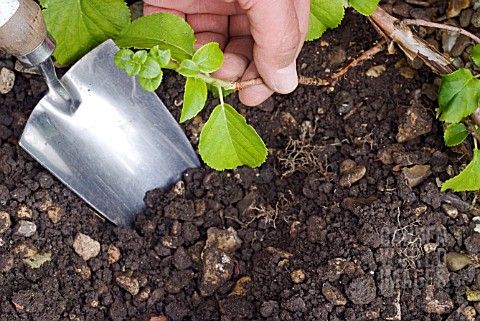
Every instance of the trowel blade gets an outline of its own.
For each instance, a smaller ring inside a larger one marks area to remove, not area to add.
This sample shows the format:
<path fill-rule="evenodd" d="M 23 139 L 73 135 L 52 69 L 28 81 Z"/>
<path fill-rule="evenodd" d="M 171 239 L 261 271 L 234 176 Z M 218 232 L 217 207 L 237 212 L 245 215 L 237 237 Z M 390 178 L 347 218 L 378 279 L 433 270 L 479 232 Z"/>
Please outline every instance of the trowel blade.
<path fill-rule="evenodd" d="M 48 94 L 40 101 L 31 114 L 20 141 L 20 145 L 34 158 L 102 215 L 117 225 L 122 226 L 130 226 L 137 214 L 145 208 L 144 198 L 147 191 L 157 188 L 166 188 L 178 180 L 186 169 L 199 166 L 199 160 L 187 138 L 175 120 L 156 94 L 147 92 L 140 87 L 135 77 L 130 77 L 115 65 L 113 57 L 118 49 L 110 39 L 100 45 L 75 64 L 63 77 L 61 81 L 72 97 L 80 102 L 79 108 L 71 115 L 64 113 L 52 103 Z"/>

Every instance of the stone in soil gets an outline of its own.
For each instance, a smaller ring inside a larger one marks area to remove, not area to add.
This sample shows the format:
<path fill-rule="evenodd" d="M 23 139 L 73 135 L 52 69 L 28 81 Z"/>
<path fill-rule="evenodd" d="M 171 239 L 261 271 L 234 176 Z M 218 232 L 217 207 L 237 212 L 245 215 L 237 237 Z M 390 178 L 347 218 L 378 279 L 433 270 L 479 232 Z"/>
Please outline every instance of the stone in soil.
<path fill-rule="evenodd" d="M 472 262 L 471 258 L 467 255 L 463 253 L 451 252 L 450 252 L 445 255 L 444 259 L 446 266 L 450 272 L 451 271 L 456 272 L 472 264 Z"/>
<path fill-rule="evenodd" d="M 367 275 L 363 275 L 353 280 L 348 284 L 346 293 L 348 297 L 353 304 L 357 305 L 361 305 L 368 304 L 373 301 L 376 297 L 376 285 L 374 280 L 371 276 Z"/>
<path fill-rule="evenodd" d="M 121 257 L 121 253 L 119 249 L 115 246 L 113 245 L 109 245 L 108 250 L 107 248 L 108 262 L 109 264 L 113 264 L 117 262 L 120 258 Z"/>
<path fill-rule="evenodd" d="M 322 289 L 322 293 L 328 301 L 334 305 L 338 305 L 342 306 L 347 304 L 347 301 L 345 297 L 341 291 L 327 282 L 323 285 Z"/>
<path fill-rule="evenodd" d="M 37 227 L 35 223 L 29 221 L 21 220 L 18 224 L 15 234 L 21 236 L 26 237 L 30 237 L 34 235 L 37 229 Z"/>
<path fill-rule="evenodd" d="M 431 174 L 430 165 L 415 165 L 411 167 L 406 167 L 402 168 L 402 174 L 407 184 L 410 188 L 416 187 L 428 178 Z"/>
<path fill-rule="evenodd" d="M 128 271 L 130 272 L 122 273 L 116 276 L 115 280 L 117 284 L 118 285 L 125 290 L 134 296 L 137 295 L 140 289 L 140 283 L 138 278 L 134 276 L 133 275 L 132 271 Z"/>
<path fill-rule="evenodd" d="M 440 289 L 436 289 L 432 286 L 428 286 L 424 292 L 424 311 L 431 314 L 440 314 L 438 315 L 449 313 L 453 310 L 454 304 L 450 297 L 445 291 Z"/>
<path fill-rule="evenodd" d="M 398 133 L 396 137 L 398 142 L 401 143 L 409 141 L 414 139 L 431 131 L 432 127 L 433 118 L 430 114 L 429 110 L 426 108 L 418 106 L 413 107 L 409 107 L 404 115 L 404 116 L 398 129 Z"/>
<path fill-rule="evenodd" d="M 90 259 L 95 257 L 99 255 L 100 249 L 100 243 L 87 235 L 82 233 L 78 233 L 75 238 L 73 244 L 74 251 L 79 255 L 86 261 L 90 260 Z"/>
<path fill-rule="evenodd" d="M 11 225 L 11 219 L 9 213 L 8 213 L 4 211 L 0 211 L 0 234 L 2 234 L 6 232 L 10 229 Z"/>
<path fill-rule="evenodd" d="M 13 88 L 15 81 L 15 75 L 13 71 L 4 67 L 5 68 L 1 68 L 0 73 L 0 94 L 6 94 L 10 92 Z"/>

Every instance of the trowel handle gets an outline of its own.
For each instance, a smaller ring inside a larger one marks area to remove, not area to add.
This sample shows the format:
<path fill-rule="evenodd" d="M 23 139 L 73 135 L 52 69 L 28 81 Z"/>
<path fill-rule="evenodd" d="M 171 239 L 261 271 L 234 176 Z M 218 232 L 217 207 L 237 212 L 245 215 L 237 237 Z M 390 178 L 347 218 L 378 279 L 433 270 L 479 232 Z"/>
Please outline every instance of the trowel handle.
<path fill-rule="evenodd" d="M 24 57 L 29 55 L 42 45 L 48 37 L 45 23 L 39 6 L 33 0 L 4 0 L 0 9 L 0 47 L 8 53 L 17 57 Z"/>

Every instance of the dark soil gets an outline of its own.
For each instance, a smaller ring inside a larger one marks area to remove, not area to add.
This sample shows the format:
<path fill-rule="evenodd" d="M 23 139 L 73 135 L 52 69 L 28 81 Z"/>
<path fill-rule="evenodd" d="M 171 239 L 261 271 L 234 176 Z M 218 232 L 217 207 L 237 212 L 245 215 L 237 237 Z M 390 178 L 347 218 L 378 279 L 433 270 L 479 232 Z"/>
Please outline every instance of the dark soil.
<path fill-rule="evenodd" d="M 436 103 L 427 96 L 436 76 L 425 67 L 415 70 L 405 64 L 403 54 L 387 55 L 383 52 L 350 72 L 332 88 L 300 87 L 290 95 L 276 95 L 258 108 L 243 107 L 234 95 L 227 98 L 259 133 L 269 148 L 269 158 L 261 168 L 216 172 L 204 166 L 189 171 L 171 191 L 152 191 L 146 198 L 148 209 L 139 216 L 133 229 L 118 228 L 105 221 L 24 152 L 17 144 L 28 115 L 46 90 L 41 77 L 19 74 L 13 91 L 0 97 L 0 210 L 9 213 L 11 224 L 0 237 L 0 320 L 369 320 L 464 320 L 480 306 L 466 299 L 466 288 L 480 289 L 480 275 L 473 264 L 454 272 L 448 270 L 443 260 L 445 253 L 456 252 L 474 255 L 480 252 L 480 234 L 474 232 L 473 211 L 469 209 L 473 194 L 440 193 L 438 183 L 449 178 L 468 158 L 469 146 L 455 152 L 444 147 L 442 124 L 434 119 Z M 302 75 L 324 77 L 373 45 L 379 38 L 365 17 L 349 12 L 340 28 L 305 46 L 298 61 Z M 158 92 L 175 117 L 179 119 L 183 81 L 169 73 Z M 79 232 L 99 242 L 101 247 L 99 255 L 86 261 L 74 251 L 73 242 Z M 184 128 L 195 147 L 198 140 L 198 129 L 217 102 L 214 98 L 205 112 Z M 409 132 L 408 118 L 412 113 L 420 118 L 414 129 L 423 134 L 404 142 L 398 142 L 399 126 Z M 35 270 L 23 261 L 35 253 L 52 253 L 51 259 Z M 27 238 L 17 231 L 23 220 L 36 224 L 36 232 Z M 415 165 L 424 171 L 416 184 L 404 178 Z M 377 77 L 367 77 L 365 71 L 381 64 L 387 69 Z M 432 7 L 436 15 L 442 16 L 447 1 Z M 223 242 L 233 242 L 228 250 Z M 409 72 L 412 78 L 401 76 Z"/>

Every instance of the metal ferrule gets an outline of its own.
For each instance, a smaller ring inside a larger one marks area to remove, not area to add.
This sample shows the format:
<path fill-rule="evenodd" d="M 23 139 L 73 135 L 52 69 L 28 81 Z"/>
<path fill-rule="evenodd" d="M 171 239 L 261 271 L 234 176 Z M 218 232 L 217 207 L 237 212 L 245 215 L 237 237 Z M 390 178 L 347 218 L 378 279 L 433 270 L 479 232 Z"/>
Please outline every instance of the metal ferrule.
<path fill-rule="evenodd" d="M 33 50 L 29 53 L 25 55 L 17 57 L 22 63 L 33 66 L 36 66 L 40 64 L 50 58 L 54 51 L 56 46 L 54 39 L 48 34 L 42 42 Z"/>

